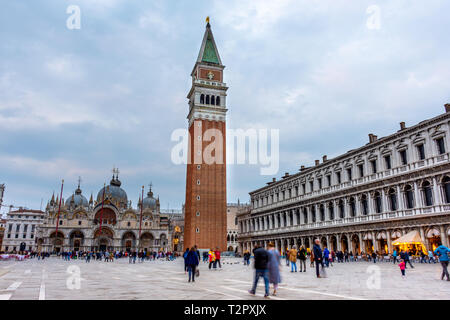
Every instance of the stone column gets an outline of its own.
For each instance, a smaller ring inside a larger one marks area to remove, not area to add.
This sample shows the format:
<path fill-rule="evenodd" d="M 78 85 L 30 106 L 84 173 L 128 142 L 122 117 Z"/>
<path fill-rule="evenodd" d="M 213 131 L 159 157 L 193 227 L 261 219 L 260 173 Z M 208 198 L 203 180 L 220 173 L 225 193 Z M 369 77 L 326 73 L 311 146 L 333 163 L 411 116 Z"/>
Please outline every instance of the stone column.
<path fill-rule="evenodd" d="M 375 232 L 371 231 L 373 232 L 371 232 L 373 245 L 375 252 L 379 251 L 378 241 L 377 240 L 375 236 Z"/>
<path fill-rule="evenodd" d="M 372 196 L 370 192 L 367 194 L 368 208 L 368 215 L 373 214 L 375 212 L 374 207 L 374 202 L 373 204 L 374 199 L 372 199 Z M 362 250 L 362 247 L 359 248 Z"/>
<path fill-rule="evenodd" d="M 294 209 L 292 210 L 293 220 L 293 225 L 298 225 L 297 217 L 296 213 L 296 209 Z"/>
<path fill-rule="evenodd" d="M 336 235 L 337 245 L 337 251 L 341 251 L 342 250 L 341 235 L 339 234 Z"/>
<path fill-rule="evenodd" d="M 382 199 L 382 208 L 381 213 L 387 212 L 388 210 L 387 202 L 386 199 L 386 195 L 384 189 L 382 189 L 381 197 Z"/>
<path fill-rule="evenodd" d="M 404 202 L 403 200 L 404 198 L 399 185 L 396 186 L 396 187 L 398 198 L 398 210 L 403 210 L 405 206 L 404 207 Z"/>
<path fill-rule="evenodd" d="M 444 225 L 440 225 L 440 235 L 442 244 L 447 247 L 449 246 L 448 239 L 448 237 L 446 233 L 444 232 L 446 231 Z"/>
<path fill-rule="evenodd" d="M 352 251 L 354 253 L 353 243 L 351 238 L 351 234 L 346 234 L 347 238 L 348 248 L 348 252 Z"/>
<path fill-rule="evenodd" d="M 415 200 L 414 198 L 415 206 L 413 207 L 417 208 L 422 207 L 421 202 L 420 193 L 418 189 L 417 183 L 415 180 L 413 184 L 414 186 L 414 194 Z"/>
<path fill-rule="evenodd" d="M 389 253 L 389 254 L 393 253 L 393 249 L 391 235 L 391 230 L 386 230 L 387 238 L 387 242 Z"/>
<path fill-rule="evenodd" d="M 360 252 L 364 251 L 365 253 L 366 251 L 366 250 L 364 246 L 363 236 L 361 232 L 360 231 L 358 235 L 359 237 L 359 242 Z"/>
<path fill-rule="evenodd" d="M 442 204 L 440 195 L 439 194 L 439 188 L 436 177 L 434 177 L 432 178 L 433 184 L 434 204 L 437 205 L 438 205 Z M 441 237 L 442 239 L 442 236 Z"/>

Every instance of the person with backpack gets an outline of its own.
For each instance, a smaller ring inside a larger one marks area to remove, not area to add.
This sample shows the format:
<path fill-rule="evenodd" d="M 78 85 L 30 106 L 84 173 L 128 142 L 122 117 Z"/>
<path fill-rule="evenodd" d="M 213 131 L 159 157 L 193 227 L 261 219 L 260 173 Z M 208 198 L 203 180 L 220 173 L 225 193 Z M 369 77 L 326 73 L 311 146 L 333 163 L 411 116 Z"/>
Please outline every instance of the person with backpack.
<path fill-rule="evenodd" d="M 448 255 L 450 252 L 449 248 L 445 247 L 440 242 L 439 245 L 434 252 L 439 258 L 442 267 L 442 271 L 441 280 L 444 280 L 444 276 L 448 277 L 447 278 L 447 281 L 450 281 L 449 273 L 447 269 L 449 262 L 449 257 Z"/>
<path fill-rule="evenodd" d="M 291 264 L 291 272 L 294 272 L 294 268 L 296 273 L 297 271 L 297 264 L 296 266 L 297 260 L 297 252 L 295 244 L 291 249 L 288 254 L 289 256 L 289 260 Z"/>
<path fill-rule="evenodd" d="M 188 271 L 187 259 L 186 261 L 189 251 L 190 251 L 189 248 L 186 248 L 186 250 L 183 255 L 184 261 L 184 265 L 185 275 Z"/>
<path fill-rule="evenodd" d="M 257 285 L 259 278 L 263 278 L 265 285 L 265 293 L 264 298 L 269 298 L 269 286 L 268 269 L 269 255 L 265 249 L 258 245 L 257 245 L 254 251 L 254 264 L 255 272 L 253 284 L 252 289 L 248 291 L 250 294 L 255 295 Z"/>
<path fill-rule="evenodd" d="M 188 269 L 189 278 L 187 282 L 191 282 L 191 278 L 193 283 L 194 281 L 195 283 L 196 269 L 199 263 L 199 257 L 194 247 L 193 247 L 189 250 L 188 248 L 185 254 L 186 254 L 185 263 Z"/>
<path fill-rule="evenodd" d="M 216 260 L 214 251 L 212 250 L 210 250 L 208 254 L 209 254 L 209 268 L 210 270 L 212 265 L 213 266 L 214 264 L 214 268 L 216 267 L 215 264 L 215 260 Z"/>
<path fill-rule="evenodd" d="M 306 265 L 307 253 L 304 247 L 302 246 L 298 253 L 299 257 L 299 261 L 300 271 L 298 272 L 306 272 Z"/>

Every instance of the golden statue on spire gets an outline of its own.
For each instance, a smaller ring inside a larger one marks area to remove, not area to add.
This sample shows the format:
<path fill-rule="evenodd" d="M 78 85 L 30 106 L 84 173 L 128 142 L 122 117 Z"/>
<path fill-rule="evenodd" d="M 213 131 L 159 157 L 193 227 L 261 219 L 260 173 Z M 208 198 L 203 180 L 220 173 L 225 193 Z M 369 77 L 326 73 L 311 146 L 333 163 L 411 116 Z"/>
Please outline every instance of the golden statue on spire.
<path fill-rule="evenodd" d="M 209 16 L 207 16 L 206 19 L 206 23 L 209 24 L 210 20 Z"/>

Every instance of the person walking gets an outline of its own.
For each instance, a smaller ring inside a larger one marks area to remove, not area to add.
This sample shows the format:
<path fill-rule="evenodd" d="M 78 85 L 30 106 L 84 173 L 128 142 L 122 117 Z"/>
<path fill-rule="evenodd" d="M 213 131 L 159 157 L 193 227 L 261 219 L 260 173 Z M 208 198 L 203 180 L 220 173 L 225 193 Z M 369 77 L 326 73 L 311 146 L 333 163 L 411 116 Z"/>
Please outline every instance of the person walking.
<path fill-rule="evenodd" d="M 405 277 L 405 273 L 406 265 L 404 261 L 405 260 L 400 259 L 400 264 L 397 266 L 399 266 L 401 271 L 402 277 L 403 278 Z"/>
<path fill-rule="evenodd" d="M 289 255 L 289 251 L 286 247 L 285 254 L 286 267 L 287 266 L 289 266 L 290 262 Z"/>
<path fill-rule="evenodd" d="M 408 252 L 402 250 L 400 255 L 402 259 L 403 259 L 405 263 L 405 267 L 406 267 L 407 263 L 409 263 L 411 267 L 411 268 L 415 268 L 414 267 L 411 263 Z M 403 256 L 402 254 L 403 251 Z"/>
<path fill-rule="evenodd" d="M 373 251 L 371 257 L 372 255 L 373 262 L 376 263 L 377 255 L 375 252 L 376 251 Z"/>
<path fill-rule="evenodd" d="M 244 254 L 244 265 L 248 266 L 250 263 L 250 255 L 249 251 L 246 251 Z"/>
<path fill-rule="evenodd" d="M 221 263 L 220 259 L 221 261 L 220 254 L 221 254 L 219 249 L 217 246 L 215 252 L 214 250 L 215 258 L 214 268 L 216 268 L 217 263 L 218 264 L 220 269 L 221 267 Z"/>
<path fill-rule="evenodd" d="M 186 250 L 183 255 L 184 261 L 184 265 L 185 275 L 188 271 L 187 259 L 186 261 L 189 252 L 190 252 L 189 248 L 186 248 Z"/>
<path fill-rule="evenodd" d="M 439 245 L 434 252 L 439 258 L 442 267 L 442 271 L 441 280 L 444 280 L 444 276 L 448 277 L 447 278 L 447 281 L 450 281 L 448 269 L 447 269 L 449 262 L 449 257 L 448 255 L 450 252 L 449 248 L 445 247 L 440 242 Z"/>
<path fill-rule="evenodd" d="M 192 278 L 192 282 L 195 282 L 196 269 L 199 264 L 199 257 L 194 247 L 193 246 L 190 250 L 188 249 L 185 260 L 185 264 L 187 265 L 189 277 L 188 283 L 189 281 L 190 283 Z"/>
<path fill-rule="evenodd" d="M 324 267 L 323 266 L 323 260 L 322 251 L 320 245 L 320 240 L 318 239 L 316 239 L 313 248 L 313 252 L 314 260 L 316 267 L 316 274 L 317 278 L 321 278 L 320 275 L 320 266 Z"/>
<path fill-rule="evenodd" d="M 208 254 L 209 254 L 209 269 L 211 269 L 211 265 L 212 266 L 214 265 L 215 267 L 214 261 L 215 263 L 215 255 L 213 250 L 210 250 Z"/>
<path fill-rule="evenodd" d="M 330 253 L 328 249 L 327 248 L 326 246 L 323 251 L 323 254 L 324 262 L 327 268 L 328 266 L 329 268 L 329 255 Z"/>
<path fill-rule="evenodd" d="M 297 260 L 297 252 L 295 244 L 289 252 L 289 258 L 291 265 L 291 272 L 294 272 L 294 268 L 296 273 L 297 271 L 297 264 L 296 266 Z"/>
<path fill-rule="evenodd" d="M 278 285 L 281 281 L 280 272 L 280 257 L 279 252 L 275 250 L 274 245 L 273 243 L 269 243 L 267 252 L 268 254 L 268 265 L 269 283 L 272 283 L 273 285 L 274 290 L 272 295 L 276 297 L 278 286 Z"/>
<path fill-rule="evenodd" d="M 269 257 L 267 251 L 263 248 L 258 245 L 257 246 L 254 251 L 254 262 L 255 274 L 252 289 L 248 291 L 250 294 L 255 295 L 257 285 L 259 278 L 263 278 L 265 286 L 265 293 L 264 298 L 269 298 L 269 288 L 268 267 L 268 263 Z"/>
<path fill-rule="evenodd" d="M 428 263 L 432 264 L 431 263 L 432 260 L 434 264 L 435 263 L 437 262 L 435 261 L 433 252 L 430 250 L 428 252 Z"/>
<path fill-rule="evenodd" d="M 300 250 L 299 251 L 299 258 L 300 270 L 299 272 L 306 272 L 306 265 L 307 253 L 303 246 L 302 246 Z"/>
<path fill-rule="evenodd" d="M 393 257 L 393 264 L 395 264 L 397 260 L 397 254 L 398 256 L 397 251 L 395 248 L 392 255 Z"/>

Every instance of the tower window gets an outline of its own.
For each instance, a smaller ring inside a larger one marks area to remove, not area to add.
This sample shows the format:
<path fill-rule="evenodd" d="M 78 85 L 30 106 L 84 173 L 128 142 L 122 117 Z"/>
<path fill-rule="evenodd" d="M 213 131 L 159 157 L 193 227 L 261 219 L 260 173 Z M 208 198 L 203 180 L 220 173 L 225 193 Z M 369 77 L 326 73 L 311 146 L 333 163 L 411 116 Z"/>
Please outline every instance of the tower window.
<path fill-rule="evenodd" d="M 200 180 L 197 180 L 197 185 L 200 185 Z"/>
<path fill-rule="evenodd" d="M 199 233 L 200 232 L 199 229 L 200 228 L 196 228 L 196 233 Z"/>
<path fill-rule="evenodd" d="M 216 105 L 219 106 L 220 104 L 220 96 L 217 96 L 216 99 Z"/>
<path fill-rule="evenodd" d="M 197 196 L 197 200 L 199 201 L 200 200 L 200 196 L 198 194 Z"/>
<path fill-rule="evenodd" d="M 210 96 L 208 95 L 206 95 L 206 104 L 208 104 L 209 106 L 210 102 Z"/>
<path fill-rule="evenodd" d="M 201 94 L 200 99 L 200 103 L 203 104 L 204 104 L 205 100 L 205 95 L 203 94 Z"/>
<path fill-rule="evenodd" d="M 215 105 L 215 97 L 213 96 L 211 96 L 211 105 Z"/>
<path fill-rule="evenodd" d="M 197 165 L 197 170 L 200 170 L 201 169 L 201 165 Z"/>
<path fill-rule="evenodd" d="M 196 216 L 200 216 L 200 212 L 198 210 L 196 213 Z"/>

